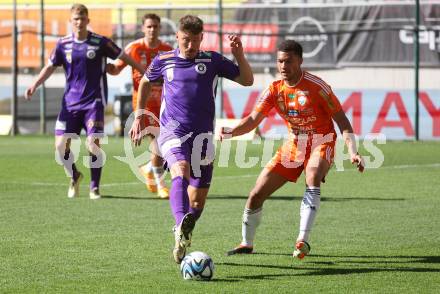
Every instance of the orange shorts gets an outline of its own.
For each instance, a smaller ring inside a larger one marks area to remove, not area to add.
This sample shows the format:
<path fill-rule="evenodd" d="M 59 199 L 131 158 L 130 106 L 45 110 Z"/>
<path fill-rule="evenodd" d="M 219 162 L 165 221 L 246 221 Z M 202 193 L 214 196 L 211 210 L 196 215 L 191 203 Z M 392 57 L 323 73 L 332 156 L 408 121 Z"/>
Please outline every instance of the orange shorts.
<path fill-rule="evenodd" d="M 331 165 L 333 162 L 336 139 L 336 135 L 334 134 L 330 137 L 324 137 L 322 140 L 312 143 L 312 140 L 302 140 L 294 139 L 286 141 L 277 151 L 273 158 L 271 160 L 266 166 L 266 168 L 282 176 L 292 182 L 296 182 L 305 168 L 311 164 L 317 165 L 320 158 L 324 159 Z"/>

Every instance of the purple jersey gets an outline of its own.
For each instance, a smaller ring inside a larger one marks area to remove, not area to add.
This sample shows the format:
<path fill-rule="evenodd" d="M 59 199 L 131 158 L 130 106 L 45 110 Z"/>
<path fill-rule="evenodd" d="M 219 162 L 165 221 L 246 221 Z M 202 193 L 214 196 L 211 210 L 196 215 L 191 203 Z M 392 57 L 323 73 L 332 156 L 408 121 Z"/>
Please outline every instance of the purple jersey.
<path fill-rule="evenodd" d="M 96 103 L 103 105 L 107 104 L 107 97 L 106 58 L 116 59 L 124 52 L 109 39 L 94 33 L 88 32 L 87 39 L 82 41 L 76 40 L 73 35 L 69 35 L 62 38 L 58 41 L 56 47 L 52 53 L 49 60 L 54 66 L 63 66 L 66 77 L 66 83 L 62 106 L 70 111 L 91 109 L 95 107 Z"/>
<path fill-rule="evenodd" d="M 163 79 L 164 83 L 163 90 L 163 94 L 160 119 L 161 127 L 169 128 L 168 125 L 176 126 L 173 122 L 177 121 L 179 125 L 173 133 L 187 134 L 191 132 L 199 133 L 212 132 L 214 127 L 215 107 L 215 97 L 218 77 L 224 77 L 232 80 L 239 76 L 239 70 L 238 66 L 228 59 L 218 53 L 209 51 L 209 52 L 200 51 L 195 59 L 185 59 L 179 56 L 179 48 L 175 50 L 163 53 L 155 57 L 144 76 L 151 82 Z"/>

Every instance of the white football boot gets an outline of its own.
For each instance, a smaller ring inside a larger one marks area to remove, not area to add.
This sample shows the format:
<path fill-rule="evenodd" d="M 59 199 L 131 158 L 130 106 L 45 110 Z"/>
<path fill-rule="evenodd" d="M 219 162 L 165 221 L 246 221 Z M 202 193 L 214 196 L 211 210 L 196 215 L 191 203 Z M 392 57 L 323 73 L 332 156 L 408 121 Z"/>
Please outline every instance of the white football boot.
<path fill-rule="evenodd" d="M 175 228 L 175 246 L 173 250 L 173 256 L 176 263 L 180 264 L 186 254 L 186 250 L 191 244 L 192 232 L 194 228 L 195 224 L 195 218 L 191 213 L 187 213 L 183 218 L 179 226 Z"/>
<path fill-rule="evenodd" d="M 68 198 L 74 198 L 79 196 L 79 187 L 81 180 L 82 182 L 83 177 L 82 173 L 78 172 L 78 177 L 75 182 L 72 178 L 69 185 L 68 194 Z"/>

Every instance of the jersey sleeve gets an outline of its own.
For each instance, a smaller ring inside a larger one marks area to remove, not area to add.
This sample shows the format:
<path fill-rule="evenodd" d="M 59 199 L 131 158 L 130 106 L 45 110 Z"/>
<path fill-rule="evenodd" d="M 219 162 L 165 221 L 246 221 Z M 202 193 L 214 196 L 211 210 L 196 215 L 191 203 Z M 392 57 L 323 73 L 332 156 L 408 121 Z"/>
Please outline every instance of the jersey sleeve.
<path fill-rule="evenodd" d="M 159 56 L 161 55 L 157 55 L 153 60 L 145 72 L 144 76 L 147 80 L 151 82 L 158 81 L 162 80 L 161 65 L 160 59 Z"/>
<path fill-rule="evenodd" d="M 50 56 L 49 59 L 50 64 L 54 65 L 55 66 L 59 66 L 63 65 L 64 61 L 63 52 L 60 40 L 57 43 Z"/>
<path fill-rule="evenodd" d="M 134 48 L 133 43 L 129 43 L 124 49 L 125 54 L 133 58 Z M 121 59 L 117 59 L 114 64 L 118 67 L 122 69 L 127 66 L 127 63 L 125 62 Z"/>
<path fill-rule="evenodd" d="M 103 37 L 103 49 L 104 55 L 114 60 L 115 59 L 119 58 L 122 54 L 123 53 L 122 49 L 117 46 L 113 41 L 105 37 Z"/>
<path fill-rule="evenodd" d="M 233 80 L 240 75 L 240 73 L 238 65 L 237 65 L 227 58 L 217 53 L 214 53 L 218 59 L 219 65 L 219 71 L 218 69 L 219 76 L 226 78 L 230 80 Z"/>
<path fill-rule="evenodd" d="M 319 90 L 319 95 L 323 98 L 323 102 L 322 104 L 327 113 L 329 113 L 331 116 L 342 109 L 340 102 L 334 93 L 329 85 L 325 84 L 325 86 L 320 89 Z"/>
<path fill-rule="evenodd" d="M 266 116 L 268 115 L 271 110 L 274 106 L 274 102 L 273 87 L 269 86 L 261 93 L 253 110 L 261 113 Z"/>

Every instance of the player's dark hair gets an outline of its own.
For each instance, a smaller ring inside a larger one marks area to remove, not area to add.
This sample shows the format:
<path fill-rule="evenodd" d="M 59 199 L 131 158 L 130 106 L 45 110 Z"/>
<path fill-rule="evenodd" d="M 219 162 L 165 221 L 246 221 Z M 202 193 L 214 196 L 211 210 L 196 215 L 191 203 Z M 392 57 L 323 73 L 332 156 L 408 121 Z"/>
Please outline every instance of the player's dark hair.
<path fill-rule="evenodd" d="M 278 46 L 278 51 L 295 54 L 297 56 L 302 58 L 303 53 L 303 49 L 301 45 L 297 42 L 294 40 L 283 40 Z"/>
<path fill-rule="evenodd" d="M 182 31 L 189 32 L 195 35 L 200 34 L 203 30 L 203 22 L 199 17 L 192 15 L 187 15 L 182 17 L 179 21 L 179 30 Z"/>
<path fill-rule="evenodd" d="M 144 24 L 147 19 L 151 19 L 157 21 L 159 24 L 161 21 L 160 17 L 156 14 L 152 13 L 146 13 L 148 14 L 144 14 L 142 18 L 142 25 Z"/>
<path fill-rule="evenodd" d="M 87 15 L 88 17 L 88 8 L 86 6 L 82 4 L 76 3 L 71 6 L 71 13 L 77 12 L 78 14 L 83 15 Z"/>

